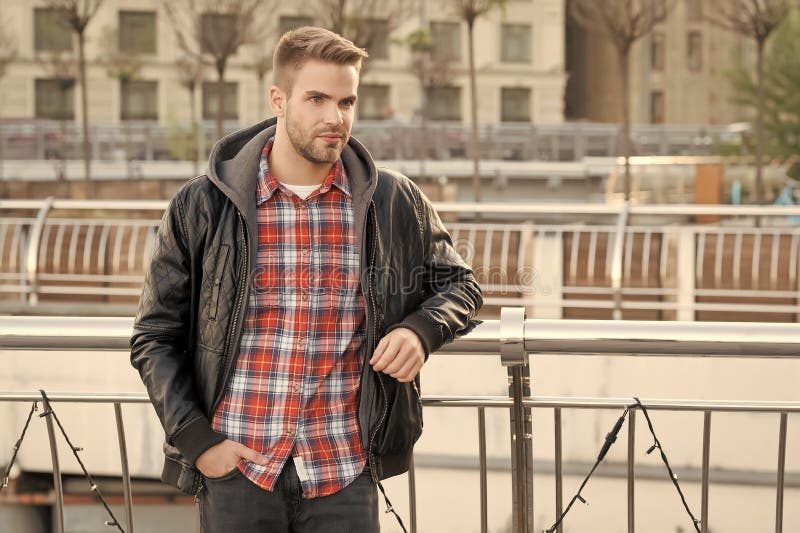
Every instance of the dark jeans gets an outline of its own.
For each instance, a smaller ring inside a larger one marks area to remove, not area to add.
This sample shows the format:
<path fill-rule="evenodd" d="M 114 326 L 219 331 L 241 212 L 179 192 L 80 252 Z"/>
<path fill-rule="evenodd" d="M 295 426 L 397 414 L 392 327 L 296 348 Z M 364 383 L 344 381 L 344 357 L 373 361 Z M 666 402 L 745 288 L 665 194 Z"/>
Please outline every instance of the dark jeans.
<path fill-rule="evenodd" d="M 238 469 L 219 478 L 204 478 L 204 490 L 200 494 L 200 517 L 203 533 L 370 533 L 379 531 L 377 488 L 367 470 L 346 487 L 332 495 L 310 499 L 303 499 L 300 483 L 293 461 L 289 458 L 276 483 L 273 492 L 262 489 L 246 478 Z"/>

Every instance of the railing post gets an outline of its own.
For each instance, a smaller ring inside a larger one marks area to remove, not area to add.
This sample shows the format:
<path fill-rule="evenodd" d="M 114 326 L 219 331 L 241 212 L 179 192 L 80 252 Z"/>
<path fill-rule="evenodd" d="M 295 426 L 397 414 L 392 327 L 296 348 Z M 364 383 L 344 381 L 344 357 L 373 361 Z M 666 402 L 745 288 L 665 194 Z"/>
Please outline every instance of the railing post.
<path fill-rule="evenodd" d="M 777 476 L 776 512 L 775 527 L 776 533 L 782 533 L 783 529 L 783 518 L 784 498 L 785 476 L 786 448 L 787 440 L 787 429 L 788 413 L 782 412 L 780 415 L 779 438 Z"/>
<path fill-rule="evenodd" d="M 45 221 L 53 204 L 53 197 L 49 197 L 44 202 L 37 215 L 36 220 L 31 230 L 27 245 L 25 267 L 29 289 L 28 296 L 28 303 L 35 306 L 38 302 L 38 262 L 41 243 L 41 237 Z M 55 252 L 60 254 L 60 251 Z"/>
<path fill-rule="evenodd" d="M 509 394 L 514 402 L 510 414 L 510 421 L 512 445 L 512 516 L 513 531 L 517 533 L 533 533 L 533 476 L 532 453 L 532 427 L 531 410 L 524 407 L 524 399 L 531 396 L 530 376 L 525 349 L 525 308 L 501 308 L 500 329 L 500 351 L 502 364 L 508 367 L 509 383 Z"/>
<path fill-rule="evenodd" d="M 630 204 L 626 201 L 623 205 L 618 215 L 615 236 L 611 270 L 611 285 L 614 303 L 613 316 L 613 320 L 622 320 L 622 314 L 623 253 L 626 237 L 626 233 Z"/>
<path fill-rule="evenodd" d="M 123 491 L 126 515 L 126 533 L 134 533 L 133 523 L 132 498 L 131 483 L 125 434 L 121 408 L 121 404 L 115 401 L 114 406 L 120 453 L 121 468 Z"/>
<path fill-rule="evenodd" d="M 42 390 L 43 412 L 40 417 L 45 417 L 51 454 L 51 458 L 53 470 L 55 507 L 55 511 L 52 520 L 52 524 L 54 533 L 64 533 L 64 506 L 63 491 L 58 451 L 50 403 L 45 393 Z"/>
<path fill-rule="evenodd" d="M 676 317 L 678 321 L 695 321 L 695 309 L 696 261 L 700 259 L 696 256 L 695 233 L 691 227 L 682 227 L 678 232 L 677 269 L 676 275 L 677 289 L 677 308 Z M 699 253 L 705 253 L 701 249 Z"/>

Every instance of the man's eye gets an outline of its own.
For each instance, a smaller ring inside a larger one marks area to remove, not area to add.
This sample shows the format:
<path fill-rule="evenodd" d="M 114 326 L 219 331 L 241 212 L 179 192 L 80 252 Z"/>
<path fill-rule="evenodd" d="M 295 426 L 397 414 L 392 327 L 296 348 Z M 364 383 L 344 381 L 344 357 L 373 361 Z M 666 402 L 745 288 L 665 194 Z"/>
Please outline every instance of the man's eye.
<path fill-rule="evenodd" d="M 319 103 L 323 101 L 322 97 L 317 95 L 311 97 L 310 100 L 311 101 L 315 103 Z"/>

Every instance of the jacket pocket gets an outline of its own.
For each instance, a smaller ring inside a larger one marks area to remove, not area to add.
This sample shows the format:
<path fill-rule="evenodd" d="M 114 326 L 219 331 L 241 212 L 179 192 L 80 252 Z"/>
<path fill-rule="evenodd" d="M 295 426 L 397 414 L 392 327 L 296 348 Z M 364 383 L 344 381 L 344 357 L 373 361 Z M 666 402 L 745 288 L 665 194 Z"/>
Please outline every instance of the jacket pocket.
<path fill-rule="evenodd" d="M 230 244 L 222 244 L 217 259 L 213 281 L 211 298 L 209 306 L 209 319 L 216 320 L 218 310 L 221 287 L 223 278 L 227 265 L 230 248 Z"/>
<path fill-rule="evenodd" d="M 421 435 L 423 427 L 422 406 L 417 390 L 411 383 L 402 383 L 390 378 L 385 380 L 388 405 L 386 418 L 376 437 L 376 451 L 378 455 L 395 454 L 409 451 Z"/>

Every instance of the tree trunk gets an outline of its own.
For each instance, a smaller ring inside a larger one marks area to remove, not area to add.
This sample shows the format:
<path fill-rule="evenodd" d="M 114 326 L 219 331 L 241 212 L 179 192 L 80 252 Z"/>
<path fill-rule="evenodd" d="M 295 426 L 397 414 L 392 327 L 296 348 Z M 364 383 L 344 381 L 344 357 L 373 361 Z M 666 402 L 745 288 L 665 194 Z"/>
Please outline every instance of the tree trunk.
<path fill-rule="evenodd" d="M 201 156 L 198 125 L 196 107 L 196 89 L 194 85 L 189 88 L 190 104 L 191 136 L 191 144 L 190 149 L 192 154 L 193 172 L 197 176 L 199 169 L 199 163 Z"/>
<path fill-rule="evenodd" d="M 91 179 L 91 150 L 89 137 L 88 102 L 88 92 L 86 75 L 85 46 L 85 37 L 83 32 L 78 32 L 79 70 L 79 80 L 81 91 L 82 130 L 83 140 L 83 155 L 85 171 L 85 177 L 87 191 L 87 195 L 92 196 L 90 183 Z"/>
<path fill-rule="evenodd" d="M 621 142 L 624 160 L 624 198 L 626 202 L 630 201 L 631 193 L 630 158 L 631 154 L 630 117 L 630 91 L 629 56 L 630 48 L 619 49 L 619 59 L 622 88 L 622 96 L 623 114 L 621 138 Z"/>
<path fill-rule="evenodd" d="M 479 152 L 478 139 L 477 97 L 476 92 L 476 79 L 474 53 L 474 21 L 468 21 L 469 67 L 471 120 L 472 126 L 471 135 L 470 150 L 473 161 L 473 172 L 472 181 L 473 197 L 475 202 L 481 202 L 481 191 L 479 162 L 480 156 Z"/>
<path fill-rule="evenodd" d="M 755 187 L 756 191 L 756 203 L 760 205 L 764 203 L 763 163 L 764 141 L 763 124 L 764 118 L 764 48 L 765 40 L 760 40 L 757 44 L 757 110 L 755 130 L 755 153 L 756 175 Z"/>
<path fill-rule="evenodd" d="M 221 139 L 224 134 L 223 124 L 224 102 L 224 67 L 218 69 L 217 102 L 216 129 L 217 140 Z"/>
<path fill-rule="evenodd" d="M 420 123 L 421 127 L 420 144 L 421 150 L 419 150 L 420 164 L 420 178 L 424 180 L 427 176 L 426 164 L 427 160 L 429 147 L 428 136 L 428 123 L 429 103 L 430 99 L 428 94 L 430 90 L 423 82 L 421 85 L 421 90 Z M 423 68 L 428 68 L 427 65 Z"/>

